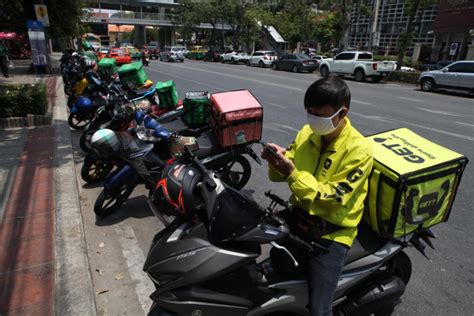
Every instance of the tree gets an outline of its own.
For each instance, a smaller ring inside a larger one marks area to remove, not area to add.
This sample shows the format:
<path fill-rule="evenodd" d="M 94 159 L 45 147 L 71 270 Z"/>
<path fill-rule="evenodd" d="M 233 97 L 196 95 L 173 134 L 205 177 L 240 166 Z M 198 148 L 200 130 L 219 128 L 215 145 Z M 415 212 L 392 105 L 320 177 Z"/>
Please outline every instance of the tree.
<path fill-rule="evenodd" d="M 317 41 L 321 43 L 323 50 L 328 50 L 332 47 L 336 46 L 342 34 L 342 21 L 336 13 L 332 12 L 327 12 L 325 13 L 317 14 L 312 17 L 311 23 L 312 33 L 312 37 L 317 39 Z"/>
<path fill-rule="evenodd" d="M 399 39 L 397 44 L 398 54 L 397 70 L 400 70 L 403 65 L 403 59 L 406 53 L 407 48 L 411 45 L 416 35 L 415 27 L 421 22 L 421 18 L 422 12 L 430 5 L 438 4 L 439 0 L 405 0 L 404 7 L 404 12 L 408 19 L 406 32 L 400 35 Z"/>

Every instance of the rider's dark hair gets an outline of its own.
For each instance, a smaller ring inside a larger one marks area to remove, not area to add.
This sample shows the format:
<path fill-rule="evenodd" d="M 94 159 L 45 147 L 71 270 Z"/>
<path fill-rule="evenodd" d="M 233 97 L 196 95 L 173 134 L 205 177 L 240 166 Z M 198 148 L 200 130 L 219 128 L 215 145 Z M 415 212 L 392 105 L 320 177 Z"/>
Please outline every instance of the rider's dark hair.
<path fill-rule="evenodd" d="M 335 111 L 339 110 L 343 106 L 350 107 L 351 94 L 347 85 L 338 75 L 333 75 L 331 74 L 324 78 L 318 80 L 311 85 L 310 85 L 305 94 L 304 103 L 305 108 L 323 107 L 328 105 L 332 107 Z"/>

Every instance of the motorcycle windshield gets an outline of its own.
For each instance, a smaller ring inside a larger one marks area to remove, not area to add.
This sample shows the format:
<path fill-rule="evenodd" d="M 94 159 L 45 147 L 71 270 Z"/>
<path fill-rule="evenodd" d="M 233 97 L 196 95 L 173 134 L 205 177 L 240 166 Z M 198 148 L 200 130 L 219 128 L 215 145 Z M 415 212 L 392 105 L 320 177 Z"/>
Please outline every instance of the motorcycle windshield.
<path fill-rule="evenodd" d="M 226 188 L 217 198 L 209 223 L 209 239 L 212 243 L 217 245 L 231 241 L 258 225 L 261 221 L 262 215 L 262 210 L 256 203 L 244 195 L 231 188 Z"/>

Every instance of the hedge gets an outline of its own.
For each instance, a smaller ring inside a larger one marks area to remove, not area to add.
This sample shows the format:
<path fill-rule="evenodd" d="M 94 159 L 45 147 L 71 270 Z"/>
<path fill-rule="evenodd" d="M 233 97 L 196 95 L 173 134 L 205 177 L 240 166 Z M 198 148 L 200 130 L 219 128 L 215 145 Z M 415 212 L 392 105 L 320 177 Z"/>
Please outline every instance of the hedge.
<path fill-rule="evenodd" d="M 46 86 L 42 83 L 38 84 L 12 84 L 0 85 L 0 118 L 15 117 L 25 117 L 29 114 L 43 115 L 47 112 L 48 104 Z"/>
<path fill-rule="evenodd" d="M 409 83 L 416 84 L 418 78 L 420 74 L 419 72 L 410 72 L 394 71 L 389 74 L 386 79 L 388 81 L 395 81 Z"/>

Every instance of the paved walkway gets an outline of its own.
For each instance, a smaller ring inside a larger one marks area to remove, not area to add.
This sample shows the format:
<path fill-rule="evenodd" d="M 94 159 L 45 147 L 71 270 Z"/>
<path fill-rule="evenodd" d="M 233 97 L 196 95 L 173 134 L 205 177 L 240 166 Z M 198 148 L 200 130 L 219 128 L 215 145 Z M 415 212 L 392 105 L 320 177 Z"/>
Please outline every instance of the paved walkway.
<path fill-rule="evenodd" d="M 77 181 L 74 170 L 70 134 L 67 120 L 66 101 L 60 76 L 35 76 L 26 74 L 27 67 L 19 66 L 8 79 L 0 78 L 0 82 L 33 83 L 40 81 L 45 83 L 47 87 L 49 104 L 54 119 L 53 126 L 45 127 L 0 130 L 0 315 L 95 315 L 95 305 L 91 288 L 91 281 L 77 191 Z"/>

